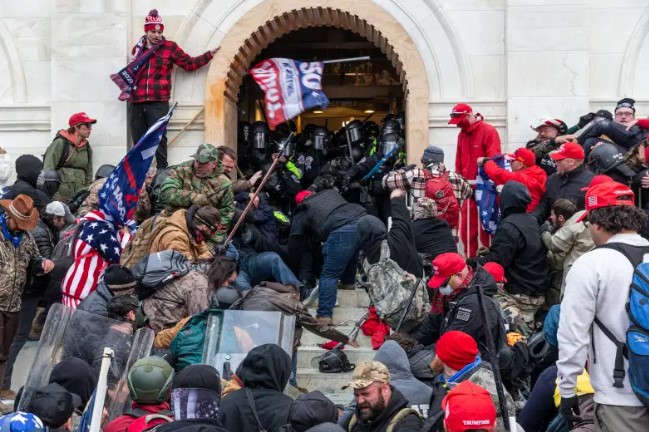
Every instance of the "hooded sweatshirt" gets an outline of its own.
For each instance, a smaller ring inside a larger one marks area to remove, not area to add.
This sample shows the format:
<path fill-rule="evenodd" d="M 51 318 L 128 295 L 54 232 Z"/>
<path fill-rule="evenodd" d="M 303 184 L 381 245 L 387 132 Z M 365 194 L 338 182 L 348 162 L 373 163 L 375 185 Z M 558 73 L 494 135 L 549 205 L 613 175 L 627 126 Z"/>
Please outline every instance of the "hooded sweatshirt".
<path fill-rule="evenodd" d="M 33 201 L 40 214 L 44 214 L 46 206 L 51 202 L 50 197 L 43 191 L 37 188 L 37 183 L 38 177 L 43 169 L 43 163 L 36 157 L 32 155 L 22 155 L 16 159 L 15 167 L 16 167 L 17 180 L 10 188 L 8 194 L 3 198 L 8 199 L 14 199 L 20 194 L 24 194 L 30 197 Z"/>
<path fill-rule="evenodd" d="M 289 410 L 293 400 L 282 392 L 287 384 L 291 373 L 291 358 L 282 348 L 275 344 L 263 344 L 250 351 L 237 370 L 237 374 L 245 386 L 227 395 L 222 401 L 219 413 L 219 418 L 226 429 L 232 431 L 255 431 L 259 430 L 250 404 L 246 395 L 246 389 L 250 390 L 254 401 L 260 422 L 264 429 L 269 432 L 276 432 L 284 425 L 288 423 Z"/>
<path fill-rule="evenodd" d="M 526 209 L 531 200 L 529 192 L 523 184 L 513 181 L 509 181 L 505 185 L 500 195 L 500 206 L 502 219 L 498 227 L 488 255 L 477 258 L 477 263 L 497 262 L 504 268 L 507 281 L 505 288 L 509 294 L 523 294 L 535 297 L 543 295 L 549 287 L 549 270 L 547 260 L 547 249 L 541 239 L 541 233 L 536 219 L 530 214 L 526 214 Z"/>
<path fill-rule="evenodd" d="M 390 256 L 401 268 L 417 277 L 422 277 L 423 273 L 422 263 L 416 249 L 410 218 L 405 202 L 402 198 L 392 198 L 391 205 L 392 226 L 388 232 L 384 223 L 374 216 L 367 215 L 360 218 L 357 225 L 360 244 L 366 258 L 371 265 L 379 261 L 382 240 L 387 239 L 390 250 Z"/>

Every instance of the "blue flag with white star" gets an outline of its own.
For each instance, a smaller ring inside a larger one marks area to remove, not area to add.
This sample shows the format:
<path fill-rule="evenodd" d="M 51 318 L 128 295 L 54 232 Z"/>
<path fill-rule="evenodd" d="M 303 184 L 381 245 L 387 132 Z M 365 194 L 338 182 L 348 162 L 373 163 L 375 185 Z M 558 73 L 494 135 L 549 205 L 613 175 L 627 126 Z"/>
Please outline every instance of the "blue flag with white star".
<path fill-rule="evenodd" d="M 127 221 L 132 219 L 137 204 L 140 191 L 145 182 L 146 176 L 167 126 L 176 105 L 174 104 L 166 115 L 153 124 L 121 161 L 110 175 L 99 193 L 99 209 L 112 218 L 114 224 L 118 226 L 125 226 Z"/>

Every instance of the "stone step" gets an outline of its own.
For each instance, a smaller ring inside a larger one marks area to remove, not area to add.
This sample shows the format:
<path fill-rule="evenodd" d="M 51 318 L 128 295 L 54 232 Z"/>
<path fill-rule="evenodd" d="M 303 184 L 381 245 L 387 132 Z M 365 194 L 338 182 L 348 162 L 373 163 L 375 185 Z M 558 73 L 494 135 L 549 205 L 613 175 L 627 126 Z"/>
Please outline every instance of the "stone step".
<path fill-rule="evenodd" d="M 301 346 L 316 346 L 327 341 L 327 340 L 319 336 L 304 329 L 302 334 L 301 341 Z M 357 338 L 357 340 L 361 346 L 370 347 L 371 345 L 371 337 L 363 335 L 362 331 L 359 331 Z M 346 335 L 349 335 L 353 328 L 353 326 L 340 326 L 336 329 Z"/>
<path fill-rule="evenodd" d="M 316 368 L 304 368 L 298 370 L 297 382 L 299 386 L 305 388 L 310 391 L 319 390 L 336 404 L 346 405 L 353 399 L 353 390 L 350 389 L 342 390 L 342 387 L 350 381 L 352 376 L 352 372 L 344 373 L 336 373 L 326 374 L 322 373 Z"/>
<path fill-rule="evenodd" d="M 297 358 L 298 375 L 301 368 L 309 369 L 318 367 L 316 359 L 327 351 L 316 346 L 303 346 L 298 349 Z M 358 364 L 365 361 L 371 360 L 374 358 L 375 352 L 371 347 L 366 347 L 354 348 L 347 346 L 344 351 L 350 363 Z"/>
<path fill-rule="evenodd" d="M 342 307 L 356 307 L 367 308 L 370 302 L 367 294 L 365 290 L 361 289 L 354 290 L 337 290 L 337 303 Z M 314 311 L 317 306 L 317 299 L 313 305 L 309 306 L 309 309 L 313 309 Z"/>
<path fill-rule="evenodd" d="M 334 324 L 338 324 L 344 326 L 353 326 L 357 320 L 358 320 L 366 313 L 366 309 L 355 307 L 347 307 L 340 305 L 342 306 L 334 308 L 332 319 L 333 319 Z"/>

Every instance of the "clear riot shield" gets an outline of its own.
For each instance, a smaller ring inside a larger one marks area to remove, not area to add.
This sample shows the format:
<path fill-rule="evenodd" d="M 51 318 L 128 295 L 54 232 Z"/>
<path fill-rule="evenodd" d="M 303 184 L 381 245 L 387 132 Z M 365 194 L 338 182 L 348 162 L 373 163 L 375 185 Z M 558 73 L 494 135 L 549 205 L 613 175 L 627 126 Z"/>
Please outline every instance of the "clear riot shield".
<path fill-rule="evenodd" d="M 19 404 L 17 409 L 24 410 L 28 406 L 34 391 L 48 384 L 52 369 L 63 359 L 74 356 L 86 361 L 98 376 L 104 347 L 110 347 L 115 353 L 108 375 L 108 392 L 106 399 L 110 418 L 117 416 L 128 406 L 128 389 L 126 383 L 126 376 L 131 365 L 139 358 L 150 355 L 154 334 L 151 329 L 140 329 L 134 334 L 130 323 L 121 322 L 97 315 L 69 308 L 60 304 L 55 304 L 49 312 Z"/>
<path fill-rule="evenodd" d="M 235 310 L 227 310 L 220 314 L 213 314 L 208 317 L 202 363 L 212 365 L 223 378 L 229 379 L 230 374 L 234 373 L 249 351 L 257 346 L 268 343 L 273 343 L 279 345 L 292 357 L 293 340 L 295 329 L 295 317 L 284 315 L 278 312 L 245 311 Z"/>

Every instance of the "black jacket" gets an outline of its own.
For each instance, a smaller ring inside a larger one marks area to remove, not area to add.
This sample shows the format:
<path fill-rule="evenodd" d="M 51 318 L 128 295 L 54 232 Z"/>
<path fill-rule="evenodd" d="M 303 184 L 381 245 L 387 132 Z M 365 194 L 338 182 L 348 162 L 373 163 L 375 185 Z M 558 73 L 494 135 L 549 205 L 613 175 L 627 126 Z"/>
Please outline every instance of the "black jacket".
<path fill-rule="evenodd" d="M 548 251 L 541 238 L 540 230 L 536 220 L 533 216 L 525 212 L 526 207 L 531 200 L 529 193 L 524 185 L 513 181 L 507 182 L 500 195 L 500 206 L 503 217 L 498 227 L 488 255 L 476 258 L 476 261 L 481 264 L 492 261 L 498 263 L 503 266 L 507 280 L 506 289 L 509 294 L 523 294 L 531 296 L 542 296 L 550 286 L 549 269 L 546 256 Z"/>
<path fill-rule="evenodd" d="M 391 202 L 392 227 L 386 234 L 386 227 L 380 219 L 370 215 L 363 216 L 358 222 L 358 232 L 360 244 L 364 254 L 369 263 L 373 264 L 379 261 L 382 241 L 387 239 L 390 250 L 390 256 L 401 268 L 417 277 L 423 277 L 423 269 L 421 260 L 414 245 L 414 238 L 408 211 L 403 198 L 393 198 Z"/>
<path fill-rule="evenodd" d="M 114 295 L 102 280 L 98 285 L 96 290 L 91 293 L 79 304 L 78 309 L 87 312 L 106 317 L 108 316 L 108 306 Z"/>
<path fill-rule="evenodd" d="M 532 214 L 537 218 L 539 225 L 548 220 L 553 203 L 558 199 L 563 198 L 568 199 L 575 203 L 578 209 L 585 209 L 585 192 L 580 189 L 588 187 L 595 174 L 588 170 L 587 171 L 583 165 L 574 170 L 563 174 L 556 173 L 548 177 L 546 185 L 546 190 L 538 205 Z"/>
<path fill-rule="evenodd" d="M 392 418 L 400 411 L 405 408 L 409 408 L 410 404 L 408 400 L 395 388 L 391 386 L 392 394 L 388 402 L 386 407 L 375 421 L 367 422 L 360 419 L 359 412 L 357 407 L 353 417 L 355 417 L 356 421 L 352 429 L 353 432 L 385 432 Z M 396 425 L 392 431 L 399 432 L 419 431 L 424 421 L 416 414 L 412 413 L 407 416 Z M 343 426 L 346 431 L 349 430 L 349 423 Z"/>
<path fill-rule="evenodd" d="M 189 419 L 187 420 L 178 420 L 160 426 L 155 429 L 158 432 L 170 432 L 174 431 L 195 432 L 229 432 L 221 423 L 218 419 Z"/>
<path fill-rule="evenodd" d="M 438 218 L 428 218 L 426 219 L 420 219 L 412 221 L 412 229 L 414 237 L 415 245 L 417 252 L 424 255 L 432 261 L 437 256 L 443 253 L 452 252 L 457 253 L 457 246 L 450 227 L 447 222 Z"/>
<path fill-rule="evenodd" d="M 248 388 L 252 393 L 257 412 L 262 426 L 267 432 L 277 432 L 279 428 L 288 423 L 289 408 L 293 400 L 282 392 L 288 382 L 291 370 L 291 357 L 276 344 L 264 344 L 251 350 L 241 364 L 237 371 L 237 376 L 243 381 L 244 387 L 230 394 L 222 400 L 219 414 L 219 418 L 225 428 L 231 431 L 255 431 L 259 429 L 245 391 Z"/>
<path fill-rule="evenodd" d="M 59 235 L 57 230 L 42 219 L 39 219 L 37 225 L 32 232 L 32 234 L 40 253 L 43 258 L 50 259 L 54 248 L 58 240 Z M 23 298 L 32 298 L 44 294 L 49 284 L 51 279 L 50 275 L 46 274 L 41 276 L 34 276 L 29 271 L 23 294 Z"/>
<path fill-rule="evenodd" d="M 483 322 L 483 317 L 478 297 L 477 284 L 481 285 L 484 294 L 483 301 L 487 314 L 486 318 L 489 325 L 494 343 L 494 347 L 498 350 L 506 342 L 505 325 L 499 305 L 493 297 L 499 290 L 493 278 L 486 270 L 479 268 L 476 272 L 471 282 L 470 287 L 462 292 L 449 303 L 449 311 L 445 317 L 440 330 L 440 336 L 449 331 L 461 331 L 470 335 L 475 339 L 483 356 L 488 358 L 487 343 L 487 336 Z"/>
<path fill-rule="evenodd" d="M 36 157 L 32 155 L 22 155 L 15 161 L 16 168 L 17 180 L 11 187 L 5 199 L 14 199 L 20 194 L 24 194 L 30 197 L 33 201 L 40 214 L 44 214 L 46 206 L 51 202 L 50 197 L 44 192 L 37 188 L 37 179 L 43 168 L 43 163 Z"/>

